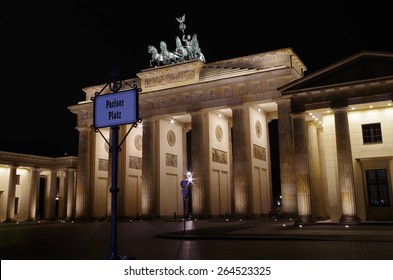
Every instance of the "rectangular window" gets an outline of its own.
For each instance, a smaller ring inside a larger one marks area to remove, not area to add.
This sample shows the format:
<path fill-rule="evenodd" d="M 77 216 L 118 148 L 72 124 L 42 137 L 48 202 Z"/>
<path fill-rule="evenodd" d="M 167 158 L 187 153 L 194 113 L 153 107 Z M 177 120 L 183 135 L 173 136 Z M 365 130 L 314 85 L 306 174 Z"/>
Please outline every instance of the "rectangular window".
<path fill-rule="evenodd" d="M 19 185 L 20 183 L 20 176 L 18 173 L 16 176 L 16 185 Z"/>
<path fill-rule="evenodd" d="M 19 204 L 19 197 L 15 197 L 15 201 L 14 214 L 18 214 L 18 210 L 19 206 L 18 208 Z"/>
<path fill-rule="evenodd" d="M 380 123 L 375 123 L 371 124 L 363 124 L 362 126 L 363 142 L 364 144 L 375 143 L 382 143 L 382 134 L 381 127 Z"/>
<path fill-rule="evenodd" d="M 377 169 L 373 170 L 366 170 L 366 175 L 368 195 L 368 202 L 370 207 L 386 207 L 390 206 L 390 203 L 388 187 L 387 174 L 386 169 Z"/>

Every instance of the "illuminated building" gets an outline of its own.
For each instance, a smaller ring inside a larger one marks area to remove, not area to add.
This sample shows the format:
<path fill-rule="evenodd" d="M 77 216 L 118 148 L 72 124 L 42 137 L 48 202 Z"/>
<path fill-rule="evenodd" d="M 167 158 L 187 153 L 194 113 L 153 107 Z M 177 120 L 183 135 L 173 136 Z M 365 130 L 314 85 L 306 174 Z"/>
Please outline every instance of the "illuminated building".
<path fill-rule="evenodd" d="M 148 217 L 155 218 L 170 218 L 182 216 L 183 204 L 180 183 L 191 170 L 193 178 L 191 202 L 191 215 L 196 218 L 221 217 L 255 217 L 268 216 L 273 209 L 273 173 L 279 173 L 283 215 L 293 217 L 297 223 L 304 224 L 326 219 L 348 223 L 357 223 L 368 220 L 392 220 L 393 127 L 392 123 L 393 53 L 364 52 L 356 54 L 312 74 L 304 77 L 305 65 L 290 47 L 268 52 L 210 63 L 196 60 L 149 68 L 136 73 L 135 78 L 125 80 L 122 90 L 133 84 L 141 88 L 139 99 L 139 116 L 142 121 L 138 126 L 125 125 L 120 127 L 119 139 L 125 141 L 120 144 L 118 171 L 118 215 L 122 218 Z M 93 95 L 105 88 L 103 84 L 84 88 L 86 100 L 69 107 L 70 111 L 78 116 L 76 128 L 79 132 L 79 150 L 75 184 L 71 187 L 76 195 L 72 197 L 73 211 L 63 213 L 62 219 L 104 219 L 111 215 L 110 187 L 111 181 L 110 128 L 102 128 L 99 133 L 92 129 L 93 113 Z M 4 219 L 12 197 L 7 190 L 12 189 L 13 181 L 9 175 L 0 175 L 1 188 L 1 218 Z M 271 147 L 279 145 L 280 170 L 272 169 Z M 278 122 L 278 140 L 270 143 L 269 124 L 272 120 Z M 7 161 L 0 155 L 0 164 L 8 168 L 19 161 Z M 27 194 L 21 195 L 28 204 Z M 111 93 L 106 88 L 102 94 Z M 27 213 L 21 219 L 30 218 Z"/>

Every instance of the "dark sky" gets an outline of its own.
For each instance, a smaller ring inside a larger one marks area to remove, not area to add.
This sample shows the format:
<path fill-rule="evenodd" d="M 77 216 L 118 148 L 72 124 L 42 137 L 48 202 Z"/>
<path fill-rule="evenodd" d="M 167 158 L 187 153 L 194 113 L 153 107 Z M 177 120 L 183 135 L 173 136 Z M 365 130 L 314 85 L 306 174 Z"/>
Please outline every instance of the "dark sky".
<path fill-rule="evenodd" d="M 186 34 L 198 34 L 198 41 L 207 63 L 216 61 L 291 47 L 308 68 L 306 75 L 363 50 L 393 52 L 393 15 L 391 7 L 383 1 L 368 1 L 367 6 L 358 1 L 354 7 L 344 2 L 327 1 L 328 6 L 319 1 L 315 4 L 297 6 L 297 0 L 289 3 L 281 1 L 234 1 L 218 2 L 213 5 L 212 1 L 137 1 L 112 1 L 45 1 L 39 4 L 34 1 L 23 3 L 14 1 L 10 4 L 2 4 L 1 45 L 2 86 L 0 118 L 1 128 L 0 151 L 16 152 L 47 156 L 77 155 L 77 141 L 76 118 L 66 107 L 84 99 L 83 87 L 107 83 L 110 78 L 110 67 L 116 66 L 120 67 L 123 79 L 132 78 L 141 70 L 149 68 L 150 55 L 147 51 L 148 44 L 158 47 L 161 40 L 166 42 L 169 49 L 175 49 L 175 36 L 182 35 L 176 18 L 185 14 Z"/>

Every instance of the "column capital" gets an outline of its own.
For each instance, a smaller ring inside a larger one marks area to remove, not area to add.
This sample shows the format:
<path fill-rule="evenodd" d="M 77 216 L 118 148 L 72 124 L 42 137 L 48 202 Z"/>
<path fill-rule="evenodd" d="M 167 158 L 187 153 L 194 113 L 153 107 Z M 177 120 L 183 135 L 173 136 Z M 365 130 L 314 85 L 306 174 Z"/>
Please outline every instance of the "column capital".
<path fill-rule="evenodd" d="M 93 131 L 95 130 L 91 128 L 90 125 L 88 126 L 80 126 L 76 127 L 77 130 L 81 132 L 84 131 Z"/>
<path fill-rule="evenodd" d="M 305 118 L 306 116 L 307 115 L 305 111 L 298 111 L 300 112 L 296 112 L 289 114 L 294 118 Z"/>
<path fill-rule="evenodd" d="M 313 125 L 317 127 L 315 128 L 322 128 L 321 124 L 316 120 L 314 119 L 309 119 L 311 120 L 306 120 L 306 124 L 307 126 L 311 126 Z"/>
<path fill-rule="evenodd" d="M 281 98 L 279 99 L 274 101 L 278 104 L 276 105 L 284 105 L 289 104 L 289 105 L 291 104 L 291 100 L 288 98 Z"/>
<path fill-rule="evenodd" d="M 347 108 L 348 106 L 348 100 L 344 99 L 346 100 L 340 100 L 332 101 L 331 104 L 330 103 L 332 109 L 335 110 L 337 107 L 337 109 L 342 108 Z"/>
<path fill-rule="evenodd" d="M 202 109 L 200 110 L 199 110 L 188 112 L 191 116 L 197 116 L 204 115 L 210 111 L 211 110 Z"/>
<path fill-rule="evenodd" d="M 348 111 L 348 107 L 346 106 L 342 106 L 340 107 L 332 107 L 332 111 L 335 112 L 345 111 L 346 112 Z"/>
<path fill-rule="evenodd" d="M 249 105 L 242 104 L 240 105 L 231 106 L 230 108 L 232 111 L 239 110 L 244 110 L 250 107 Z"/>

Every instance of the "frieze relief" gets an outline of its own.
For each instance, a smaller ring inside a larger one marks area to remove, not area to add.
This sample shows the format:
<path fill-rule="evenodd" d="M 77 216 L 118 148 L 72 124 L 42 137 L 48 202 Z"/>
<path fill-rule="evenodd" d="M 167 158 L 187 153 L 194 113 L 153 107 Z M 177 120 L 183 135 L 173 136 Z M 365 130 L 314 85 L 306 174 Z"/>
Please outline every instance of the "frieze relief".
<path fill-rule="evenodd" d="M 176 167 L 178 166 L 177 161 L 178 161 L 177 157 L 178 156 L 173 154 L 167 153 L 166 154 L 166 166 Z"/>
<path fill-rule="evenodd" d="M 192 61 L 190 62 L 184 62 L 180 64 L 173 64 L 165 66 L 158 67 L 142 71 L 136 75 L 141 79 L 141 87 L 143 92 L 156 90 L 167 89 L 184 85 L 188 85 L 199 82 L 200 72 L 205 63 L 201 61 Z"/>
<path fill-rule="evenodd" d="M 233 59 L 221 61 L 216 63 L 209 63 L 213 67 L 218 67 L 239 68 L 243 68 L 266 69 L 274 67 L 283 66 L 291 66 L 292 55 L 291 51 L 283 50 L 285 51 L 278 51 L 274 53 L 269 52 L 269 53 L 253 55 L 240 58 Z"/>
<path fill-rule="evenodd" d="M 219 89 L 214 89 L 208 94 L 210 95 L 210 99 L 213 100 L 219 99 L 220 97 L 218 90 Z"/>
<path fill-rule="evenodd" d="M 253 154 L 254 158 L 261 160 L 266 161 L 266 148 L 253 144 Z"/>
<path fill-rule="evenodd" d="M 171 96 L 170 98 L 164 99 L 161 100 L 160 108 L 164 108 L 173 106 L 180 105 L 182 101 L 180 100 L 182 99 L 176 96 Z"/>
<path fill-rule="evenodd" d="M 184 70 L 186 71 L 170 72 L 163 75 L 147 78 L 143 81 L 145 81 L 144 86 L 147 88 L 166 85 L 179 83 L 187 81 L 191 81 L 194 80 L 194 76 L 195 74 L 193 70 Z"/>
<path fill-rule="evenodd" d="M 108 160 L 106 159 L 99 158 L 98 163 L 98 170 L 103 171 L 108 171 Z"/>
<path fill-rule="evenodd" d="M 169 99 L 167 93 L 165 96 L 154 98 L 156 99 L 150 98 L 145 101 L 142 94 L 140 98 L 140 112 L 163 108 L 167 109 L 181 105 L 182 106 L 193 105 L 216 100 L 230 98 L 234 98 L 237 96 L 250 96 L 264 92 L 270 92 L 276 90 L 277 86 L 283 83 L 281 77 L 267 81 L 262 81 L 255 83 L 256 82 L 239 85 L 234 85 L 229 87 L 221 88 L 214 87 L 203 91 L 185 92 L 172 95 Z M 153 112 L 148 112 L 149 116 Z"/>
<path fill-rule="evenodd" d="M 225 88 L 224 91 L 224 98 L 229 98 L 233 96 L 233 92 L 231 88 Z"/>
<path fill-rule="evenodd" d="M 223 164 L 227 164 L 227 152 L 213 148 L 212 149 L 212 161 L 215 162 Z"/>
<path fill-rule="evenodd" d="M 133 169 L 142 170 L 142 159 L 141 157 L 129 156 L 129 168 Z"/>

